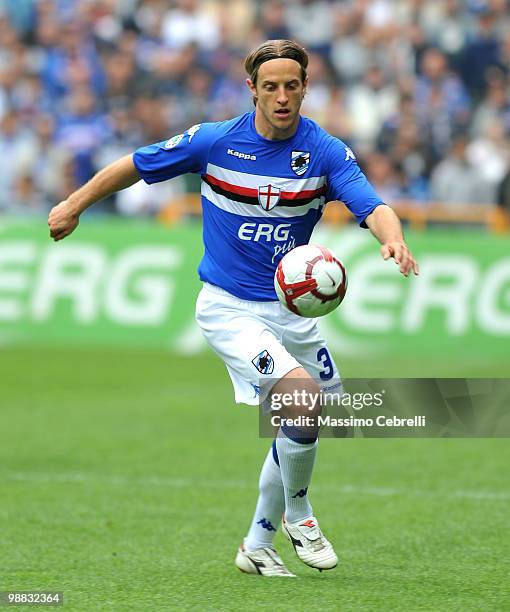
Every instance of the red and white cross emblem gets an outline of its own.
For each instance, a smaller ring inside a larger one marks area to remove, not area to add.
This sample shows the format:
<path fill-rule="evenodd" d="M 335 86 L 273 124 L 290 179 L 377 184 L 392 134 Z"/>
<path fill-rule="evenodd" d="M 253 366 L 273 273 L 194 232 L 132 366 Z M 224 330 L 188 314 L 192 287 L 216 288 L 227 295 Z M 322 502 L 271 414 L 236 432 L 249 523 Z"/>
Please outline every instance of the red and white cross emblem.
<path fill-rule="evenodd" d="M 258 186 L 258 197 L 259 203 L 264 210 L 268 211 L 274 208 L 279 202 L 281 193 L 281 189 L 277 187 L 270 185 L 264 186 Z"/>

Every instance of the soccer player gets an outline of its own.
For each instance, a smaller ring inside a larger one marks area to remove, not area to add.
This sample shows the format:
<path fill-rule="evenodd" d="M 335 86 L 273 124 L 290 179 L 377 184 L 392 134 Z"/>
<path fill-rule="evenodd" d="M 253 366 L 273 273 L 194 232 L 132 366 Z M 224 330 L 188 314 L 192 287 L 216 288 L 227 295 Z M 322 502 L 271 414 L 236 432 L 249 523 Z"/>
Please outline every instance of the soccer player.
<path fill-rule="evenodd" d="M 302 318 L 286 310 L 277 300 L 272 280 L 279 260 L 292 248 L 307 243 L 327 201 L 338 200 L 346 205 L 362 227 L 368 227 L 381 244 L 383 259 L 393 258 L 402 274 L 418 273 L 418 266 L 404 240 L 400 223 L 392 209 L 383 203 L 360 170 L 351 149 L 299 113 L 308 83 L 306 51 L 293 41 L 277 40 L 264 42 L 246 58 L 247 82 L 256 110 L 224 122 L 199 124 L 165 141 L 141 148 L 102 169 L 86 184 L 52 209 L 48 220 L 51 237 L 57 242 L 70 234 L 78 224 L 81 213 L 97 201 L 142 179 L 151 184 L 190 172 L 199 173 L 202 179 L 203 235 L 205 251 L 198 270 L 203 286 L 197 301 L 196 319 L 211 347 L 224 360 L 234 388 L 236 402 L 255 405 L 272 393 L 295 393 L 294 397 L 310 397 L 319 393 L 322 385 L 331 389 L 340 385 L 337 368 L 313 319 Z M 318 429 L 312 425 L 306 428 L 281 427 L 265 459 L 259 479 L 259 498 L 249 531 L 238 551 L 235 562 L 241 571 L 266 576 L 292 576 L 271 544 L 279 524 L 302 562 L 319 570 L 335 568 L 339 559 L 320 528 L 307 495 L 317 450 Z M 283 417 L 318 416 L 321 406 L 296 402 L 282 409 Z"/>

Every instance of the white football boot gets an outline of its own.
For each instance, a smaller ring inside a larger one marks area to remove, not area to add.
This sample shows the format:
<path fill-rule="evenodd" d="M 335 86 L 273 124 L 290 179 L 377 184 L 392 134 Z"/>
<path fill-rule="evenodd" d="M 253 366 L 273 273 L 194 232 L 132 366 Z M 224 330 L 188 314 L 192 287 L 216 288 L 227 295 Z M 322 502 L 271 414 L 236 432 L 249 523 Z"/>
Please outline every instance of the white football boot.
<path fill-rule="evenodd" d="M 304 521 L 296 523 L 288 523 L 283 516 L 282 523 L 282 531 L 291 542 L 297 555 L 306 565 L 320 570 L 333 569 L 338 563 L 338 558 L 330 542 L 325 538 L 320 529 L 316 518 L 312 516 Z"/>
<path fill-rule="evenodd" d="M 272 547 L 265 547 L 250 551 L 245 550 L 244 545 L 240 545 L 235 561 L 236 566 L 243 572 L 251 574 L 256 574 L 269 577 L 295 577 L 295 575 L 288 571 L 280 557 Z"/>

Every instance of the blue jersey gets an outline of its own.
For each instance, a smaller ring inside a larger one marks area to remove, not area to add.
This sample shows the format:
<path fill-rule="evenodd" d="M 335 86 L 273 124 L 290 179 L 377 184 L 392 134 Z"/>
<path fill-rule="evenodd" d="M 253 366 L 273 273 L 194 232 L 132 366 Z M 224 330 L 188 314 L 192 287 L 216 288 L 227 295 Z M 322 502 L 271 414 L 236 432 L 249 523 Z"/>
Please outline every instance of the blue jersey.
<path fill-rule="evenodd" d="M 276 300 L 273 281 L 276 266 L 284 254 L 296 246 L 307 244 L 328 200 L 340 200 L 348 207 L 362 226 L 366 217 L 382 202 L 359 168 L 352 152 L 343 142 L 331 136 L 311 120 L 301 117 L 297 131 L 291 138 L 283 140 L 269 140 L 256 133 L 254 111 L 224 122 L 199 124 L 168 140 L 138 149 L 133 156 L 134 163 L 141 177 L 149 184 L 166 180 L 188 172 L 200 173 L 202 179 L 203 235 L 205 251 L 198 270 L 202 280 L 218 286 L 241 299 L 260 301 Z"/>

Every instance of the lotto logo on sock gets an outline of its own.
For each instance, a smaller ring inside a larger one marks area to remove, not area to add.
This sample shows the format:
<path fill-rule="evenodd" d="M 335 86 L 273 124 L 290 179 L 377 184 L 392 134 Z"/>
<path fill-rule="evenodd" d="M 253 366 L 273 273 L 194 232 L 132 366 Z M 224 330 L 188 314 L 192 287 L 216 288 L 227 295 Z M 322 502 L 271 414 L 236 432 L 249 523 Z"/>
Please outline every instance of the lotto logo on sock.
<path fill-rule="evenodd" d="M 302 489 L 292 496 L 292 498 L 298 498 L 296 497 L 303 498 L 305 495 L 306 497 L 308 487 L 304 488 L 306 489 Z"/>
<path fill-rule="evenodd" d="M 261 519 L 261 520 L 256 523 L 262 526 L 261 527 L 268 530 L 269 531 L 275 531 L 276 533 L 276 530 L 270 521 L 264 518 Z"/>

